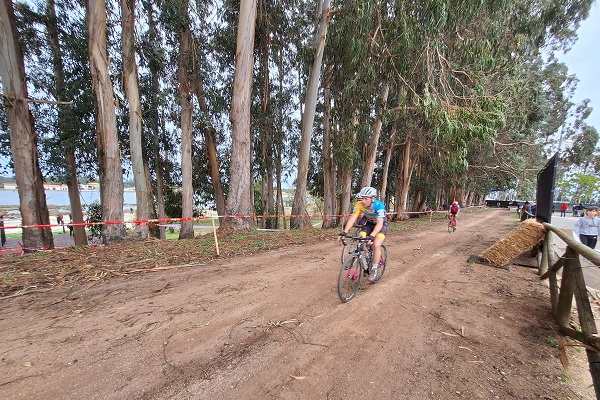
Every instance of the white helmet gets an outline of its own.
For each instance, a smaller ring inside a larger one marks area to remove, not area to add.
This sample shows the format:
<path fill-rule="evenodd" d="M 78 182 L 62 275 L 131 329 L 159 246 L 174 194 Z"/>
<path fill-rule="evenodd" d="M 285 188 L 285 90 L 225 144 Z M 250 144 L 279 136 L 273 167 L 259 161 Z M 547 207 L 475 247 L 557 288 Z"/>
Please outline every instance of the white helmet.
<path fill-rule="evenodd" d="M 360 198 L 365 197 L 375 197 L 377 196 L 377 192 L 375 188 L 371 187 L 363 187 L 360 191 L 358 196 L 360 196 Z"/>

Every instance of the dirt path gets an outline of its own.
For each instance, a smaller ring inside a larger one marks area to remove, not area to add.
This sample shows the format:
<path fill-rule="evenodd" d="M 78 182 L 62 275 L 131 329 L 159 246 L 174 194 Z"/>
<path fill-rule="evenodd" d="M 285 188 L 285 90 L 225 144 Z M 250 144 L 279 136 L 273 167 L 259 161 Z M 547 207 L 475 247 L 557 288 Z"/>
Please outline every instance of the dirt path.
<path fill-rule="evenodd" d="M 260 399 L 594 399 L 584 353 L 569 350 L 570 372 L 566 375 L 560 364 L 558 349 L 551 346 L 556 335 L 551 328 L 548 291 L 531 268 L 496 269 L 466 262 L 470 255 L 479 254 L 516 224 L 504 210 L 461 214 L 458 232 L 449 235 L 444 226 L 394 234 L 387 241 L 390 262 L 381 283 L 367 284 L 353 301 L 342 305 L 335 292 L 341 247 L 332 240 L 316 246 L 293 247 L 192 268 L 151 273 L 101 281 L 66 298 L 60 290 L 3 300 L 0 304 L 0 398 L 9 399 Z"/>

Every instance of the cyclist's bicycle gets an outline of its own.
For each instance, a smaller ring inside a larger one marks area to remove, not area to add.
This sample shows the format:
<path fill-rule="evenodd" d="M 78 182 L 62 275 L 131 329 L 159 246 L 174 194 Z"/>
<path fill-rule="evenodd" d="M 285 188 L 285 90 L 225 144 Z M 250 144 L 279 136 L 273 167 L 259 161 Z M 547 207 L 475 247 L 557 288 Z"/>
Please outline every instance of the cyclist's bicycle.
<path fill-rule="evenodd" d="M 448 216 L 449 220 L 448 225 L 448 232 L 451 233 L 455 231 L 456 231 L 456 215 L 450 213 Z"/>
<path fill-rule="evenodd" d="M 348 256 L 354 252 L 357 242 L 355 238 L 358 237 L 361 230 L 365 225 L 355 224 L 352 228 L 356 229 L 354 236 L 347 236 L 342 242 L 341 263 L 343 264 L 345 260 Z"/>
<path fill-rule="evenodd" d="M 371 272 L 373 265 L 372 266 L 373 247 L 367 244 L 369 238 L 358 236 L 346 238 L 352 242 L 352 251 L 344 261 L 340 270 L 338 278 L 338 294 L 342 302 L 347 302 L 353 299 L 359 290 L 361 282 L 363 276 L 368 276 Z M 381 245 L 381 258 L 376 277 L 373 281 L 373 283 L 379 282 L 383 276 L 388 262 L 386 245 Z M 343 246 L 348 246 L 346 239 L 342 239 Z"/>

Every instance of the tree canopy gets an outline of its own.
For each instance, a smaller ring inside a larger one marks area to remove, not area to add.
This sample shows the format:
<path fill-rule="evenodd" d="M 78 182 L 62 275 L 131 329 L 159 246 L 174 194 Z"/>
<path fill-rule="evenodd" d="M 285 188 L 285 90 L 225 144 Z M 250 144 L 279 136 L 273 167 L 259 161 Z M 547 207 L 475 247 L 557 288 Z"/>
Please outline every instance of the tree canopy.
<path fill-rule="evenodd" d="M 555 151 L 560 154 L 560 196 L 600 202 L 597 186 L 600 161 L 598 129 L 586 123 L 590 102 L 572 103 L 577 80 L 553 53 L 569 49 L 577 38 L 577 27 L 588 15 L 592 0 L 543 1 L 487 0 L 409 2 L 402 0 L 324 0 L 318 1 L 256 0 L 256 11 L 249 14 L 242 1 L 112 1 L 35 0 L 14 2 L 14 18 L 23 55 L 41 172 L 46 180 L 63 182 L 98 179 L 108 199 L 123 194 L 109 183 L 123 172 L 139 189 L 138 208 L 151 203 L 139 218 L 197 216 L 202 208 L 214 207 L 222 217 L 231 214 L 263 215 L 262 227 L 283 227 L 290 210 L 283 201 L 282 186 L 289 181 L 296 188 L 291 227 L 299 227 L 306 216 L 306 191 L 323 200 L 329 225 L 339 223 L 339 216 L 348 212 L 353 193 L 366 183 L 377 188 L 388 209 L 399 213 L 439 207 L 455 198 L 465 204 L 479 204 L 493 188 L 511 188 L 522 198 L 531 196 L 535 173 Z M 4 81 L 0 111 L 0 142 L 1 156 L 10 157 L 16 146 L 9 136 L 8 94 Z M 116 149 L 106 148 L 105 121 L 107 110 L 116 114 Z M 88 24 L 92 16 L 106 19 L 106 44 L 94 55 L 100 36 Z M 121 163 L 109 162 L 117 150 L 121 153 Z M 102 207 L 103 214 L 114 215 L 112 208 L 120 205 Z M 233 224 L 234 229 L 248 229 L 252 224 Z M 101 85 L 98 78 L 104 67 L 107 75 Z M 13 168 L 11 163 L 0 166 L 4 172 Z M 103 56 L 107 65 L 97 65 Z"/>

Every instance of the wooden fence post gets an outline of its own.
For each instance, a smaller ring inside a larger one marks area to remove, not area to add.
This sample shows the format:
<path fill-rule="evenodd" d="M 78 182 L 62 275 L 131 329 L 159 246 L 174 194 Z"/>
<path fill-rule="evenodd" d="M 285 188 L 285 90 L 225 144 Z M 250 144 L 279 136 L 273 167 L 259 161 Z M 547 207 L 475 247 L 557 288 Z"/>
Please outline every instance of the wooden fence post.
<path fill-rule="evenodd" d="M 588 343 L 590 338 L 597 333 L 594 317 L 588 295 L 584 277 L 579 258 L 579 254 L 576 253 L 576 257 L 572 262 L 572 268 L 574 280 L 576 284 L 575 296 L 581 330 Z M 586 349 L 588 361 L 597 399 L 600 399 L 600 353 Z"/>
<path fill-rule="evenodd" d="M 574 267 L 573 262 L 576 257 L 578 262 L 578 255 L 574 250 L 568 247 L 565 253 L 566 262 L 565 260 L 557 306 L 555 317 L 555 320 L 558 326 L 563 327 L 568 327 L 571 314 L 572 301 L 575 289 L 576 283 L 573 271 Z"/>

